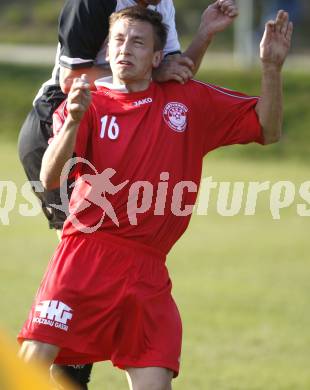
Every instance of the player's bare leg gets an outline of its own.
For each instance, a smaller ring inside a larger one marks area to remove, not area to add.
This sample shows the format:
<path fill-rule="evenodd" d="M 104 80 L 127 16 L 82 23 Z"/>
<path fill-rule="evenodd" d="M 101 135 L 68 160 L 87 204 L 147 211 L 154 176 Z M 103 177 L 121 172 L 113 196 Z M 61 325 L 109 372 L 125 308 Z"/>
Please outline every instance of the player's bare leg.
<path fill-rule="evenodd" d="M 130 390 L 172 390 L 171 383 L 173 376 L 173 372 L 169 369 L 157 367 L 149 367 L 145 368 L 126 368 L 128 381 Z"/>
<path fill-rule="evenodd" d="M 49 344 L 33 340 L 25 340 L 22 344 L 18 356 L 27 363 L 36 362 L 42 363 L 48 367 L 53 363 L 59 351 L 59 347 Z"/>

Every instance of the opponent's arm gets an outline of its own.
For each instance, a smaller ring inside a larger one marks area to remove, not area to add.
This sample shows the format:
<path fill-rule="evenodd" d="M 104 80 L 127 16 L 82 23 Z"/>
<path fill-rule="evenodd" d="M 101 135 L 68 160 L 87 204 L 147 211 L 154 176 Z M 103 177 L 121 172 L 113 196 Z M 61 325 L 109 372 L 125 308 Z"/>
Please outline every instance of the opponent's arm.
<path fill-rule="evenodd" d="M 63 126 L 58 134 L 53 141 L 48 147 L 43 157 L 40 175 L 40 179 L 45 189 L 50 190 L 60 187 L 60 179 L 62 171 L 66 163 L 72 156 L 74 152 L 78 128 L 83 117 L 89 106 L 91 99 L 89 84 L 86 75 L 82 75 L 82 77 L 74 79 L 67 100 L 67 108 L 68 114 Z"/>
<path fill-rule="evenodd" d="M 157 81 L 161 82 L 171 80 L 175 80 L 183 84 L 193 77 L 198 70 L 203 57 L 211 42 L 214 35 L 218 32 L 225 30 L 233 21 L 238 14 L 238 10 L 234 0 L 217 0 L 204 11 L 198 31 L 192 42 L 183 54 L 178 54 L 166 56 L 158 68 L 153 73 L 153 78 Z"/>
<path fill-rule="evenodd" d="M 279 11 L 275 21 L 270 21 L 266 24 L 264 34 L 260 46 L 260 56 L 262 64 L 262 79 L 261 96 L 256 108 L 260 123 L 263 129 L 264 143 L 268 144 L 276 142 L 280 139 L 282 130 L 283 105 L 282 86 L 282 67 L 288 54 L 290 48 L 293 29 L 293 24 L 289 20 L 289 16 L 287 12 Z"/>
<path fill-rule="evenodd" d="M 83 74 L 88 75 L 91 88 L 94 88 L 94 81 L 98 78 L 110 75 L 110 69 L 100 65 L 104 60 L 104 54 L 101 50 L 108 35 L 109 23 L 109 17 L 116 7 L 116 0 L 66 0 L 60 15 L 58 32 L 59 42 L 59 63 L 61 67 L 60 74 L 60 85 L 63 92 L 68 93 L 70 89 L 73 79 L 79 77 Z M 100 52 L 99 64 L 95 60 Z"/>
<path fill-rule="evenodd" d="M 194 64 L 191 59 L 181 54 L 181 48 L 175 23 L 175 8 L 172 0 L 165 0 L 165 12 L 163 15 L 163 22 L 169 26 L 167 40 L 164 50 L 165 55 L 159 66 L 153 70 L 152 78 L 156 81 L 161 82 L 173 80 L 183 83 L 193 77 L 192 71 L 194 68 Z"/>
<path fill-rule="evenodd" d="M 177 81 L 183 84 L 193 77 L 193 71 L 195 67 L 194 63 L 190 58 L 185 56 L 181 54 L 172 54 L 174 55 L 169 55 L 164 58 L 158 68 L 153 69 L 152 77 L 155 81 L 159 82 L 163 82 L 173 80 Z"/>
<path fill-rule="evenodd" d="M 98 79 L 104 77 L 111 76 L 111 71 L 109 65 L 105 66 L 95 66 L 84 68 L 75 69 L 71 69 L 61 66 L 60 69 L 60 78 L 59 80 L 62 91 L 66 94 L 68 94 L 74 79 L 76 78 L 80 78 L 83 73 L 87 75 L 91 90 L 95 90 L 94 82 Z"/>

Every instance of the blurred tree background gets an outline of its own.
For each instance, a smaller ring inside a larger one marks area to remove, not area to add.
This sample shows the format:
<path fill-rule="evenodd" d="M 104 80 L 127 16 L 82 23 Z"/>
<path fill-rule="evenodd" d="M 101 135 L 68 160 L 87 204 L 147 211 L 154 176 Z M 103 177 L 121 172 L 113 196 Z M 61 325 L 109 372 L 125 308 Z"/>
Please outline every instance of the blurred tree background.
<path fill-rule="evenodd" d="M 57 19 L 64 0 L 17 0 L 1 0 L 0 5 L 0 42 L 21 43 L 50 44 L 55 43 L 57 35 Z M 290 9 L 293 13 L 293 19 L 295 23 L 294 45 L 294 51 L 301 52 L 305 51 L 309 40 L 310 30 L 310 2 L 306 0 L 254 0 L 254 28 L 259 36 L 261 28 L 266 17 L 270 16 L 270 10 L 272 6 Z M 187 41 L 194 33 L 199 23 L 200 17 L 203 11 L 212 1 L 200 0 L 191 1 L 189 0 L 174 0 L 177 11 L 176 19 L 179 31 L 183 41 Z M 232 49 L 233 41 L 233 29 L 231 28 L 224 33 L 219 35 L 212 50 L 221 50 Z"/>
<path fill-rule="evenodd" d="M 25 1 L 21 0 L 1 0 L 0 5 L 0 43 L 19 43 L 54 44 L 57 37 L 57 24 L 59 12 L 64 2 L 63 0 L 29 0 Z"/>
<path fill-rule="evenodd" d="M 1 119 L 0 138 L 4 137 L 15 142 L 21 125 L 42 82 L 47 80 L 50 76 L 57 40 L 57 19 L 65 0 L 0 0 L 0 53 L 5 52 L 3 44 L 29 44 L 51 46 L 51 63 L 22 65 L 9 63 L 14 62 L 8 54 L 1 57 L 6 63 L 0 64 L 0 80 L 3 93 L 0 97 L 0 115 Z M 254 147 L 244 148 L 233 147 L 226 155 L 255 155 L 287 158 L 287 156 L 304 159 L 310 159 L 309 143 L 304 141 L 308 137 L 310 124 L 310 112 L 308 108 L 310 97 L 310 62 L 309 58 L 310 14 L 310 2 L 306 0 L 238 0 L 240 11 L 239 22 L 241 18 L 247 18 L 246 6 L 253 2 L 254 13 L 252 23 L 253 28 L 249 27 L 248 33 L 241 33 L 240 40 L 242 49 L 244 38 L 253 33 L 254 55 L 257 60 L 258 42 L 261 36 L 264 24 L 270 17 L 274 17 L 275 9 L 282 8 L 290 11 L 295 27 L 292 47 L 293 61 L 287 66 L 284 85 L 285 99 L 284 137 L 282 142 L 262 152 Z M 260 94 L 260 73 L 256 62 L 252 63 L 247 69 L 238 69 L 239 64 L 244 65 L 242 61 L 234 62 L 232 56 L 234 41 L 234 30 L 231 26 L 226 32 L 217 35 L 209 50 L 198 77 L 213 83 L 254 95 Z M 201 13 L 213 0 L 174 0 L 176 8 L 176 22 L 183 46 L 184 48 L 199 25 Z M 18 85 L 19 93 L 11 86 Z M 243 61 L 248 55 L 245 51 Z M 298 61 L 297 67 L 294 58 Z"/>

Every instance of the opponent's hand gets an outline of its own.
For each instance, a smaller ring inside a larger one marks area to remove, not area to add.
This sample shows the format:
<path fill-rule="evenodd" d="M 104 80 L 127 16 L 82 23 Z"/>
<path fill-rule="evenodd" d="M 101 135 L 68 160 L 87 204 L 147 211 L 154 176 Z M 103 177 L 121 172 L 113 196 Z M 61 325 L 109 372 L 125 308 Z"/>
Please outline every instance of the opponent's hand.
<path fill-rule="evenodd" d="M 200 28 L 200 32 L 207 36 L 211 36 L 226 29 L 227 27 L 231 25 L 234 20 L 238 15 L 238 8 L 236 4 L 235 0 L 218 0 L 208 6 L 206 10 L 202 13 Z"/>
<path fill-rule="evenodd" d="M 91 101 L 90 85 L 87 77 L 84 73 L 80 78 L 76 78 L 74 79 L 68 95 L 67 102 L 68 117 L 75 122 L 80 122 L 84 114 L 87 110 Z"/>
<path fill-rule="evenodd" d="M 266 22 L 264 34 L 262 40 L 260 44 L 260 58 L 263 64 L 266 65 L 271 66 L 279 70 L 281 70 L 283 64 L 288 54 L 291 44 L 291 39 L 293 31 L 293 24 L 289 20 L 289 14 L 281 9 L 278 13 L 275 21 L 273 20 Z"/>
<path fill-rule="evenodd" d="M 159 67 L 153 70 L 153 78 L 155 81 L 162 82 L 173 80 L 177 81 L 183 84 L 193 77 L 194 64 L 192 60 L 188 57 L 180 54 L 176 54 L 174 55 L 170 55 L 165 58 L 161 63 Z"/>

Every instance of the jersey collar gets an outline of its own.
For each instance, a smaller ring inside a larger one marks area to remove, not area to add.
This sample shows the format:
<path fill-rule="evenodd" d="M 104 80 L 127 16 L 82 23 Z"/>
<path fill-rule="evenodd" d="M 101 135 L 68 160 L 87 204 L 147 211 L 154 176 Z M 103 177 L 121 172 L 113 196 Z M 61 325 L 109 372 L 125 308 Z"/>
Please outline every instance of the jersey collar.
<path fill-rule="evenodd" d="M 103 87 L 107 89 L 124 93 L 129 93 L 129 92 L 125 85 L 117 84 L 118 85 L 113 84 L 113 80 L 112 76 L 108 76 L 97 80 L 95 81 L 95 85 L 98 91 L 99 90 Z"/>
<path fill-rule="evenodd" d="M 145 90 L 136 92 L 129 92 L 124 85 L 116 85 L 112 84 L 112 77 L 105 77 L 97 80 L 96 79 L 95 84 L 97 91 L 102 92 L 106 95 L 113 97 L 119 100 L 126 100 L 139 99 L 145 97 L 152 96 L 154 89 L 154 84 L 151 80 L 149 87 Z"/>

